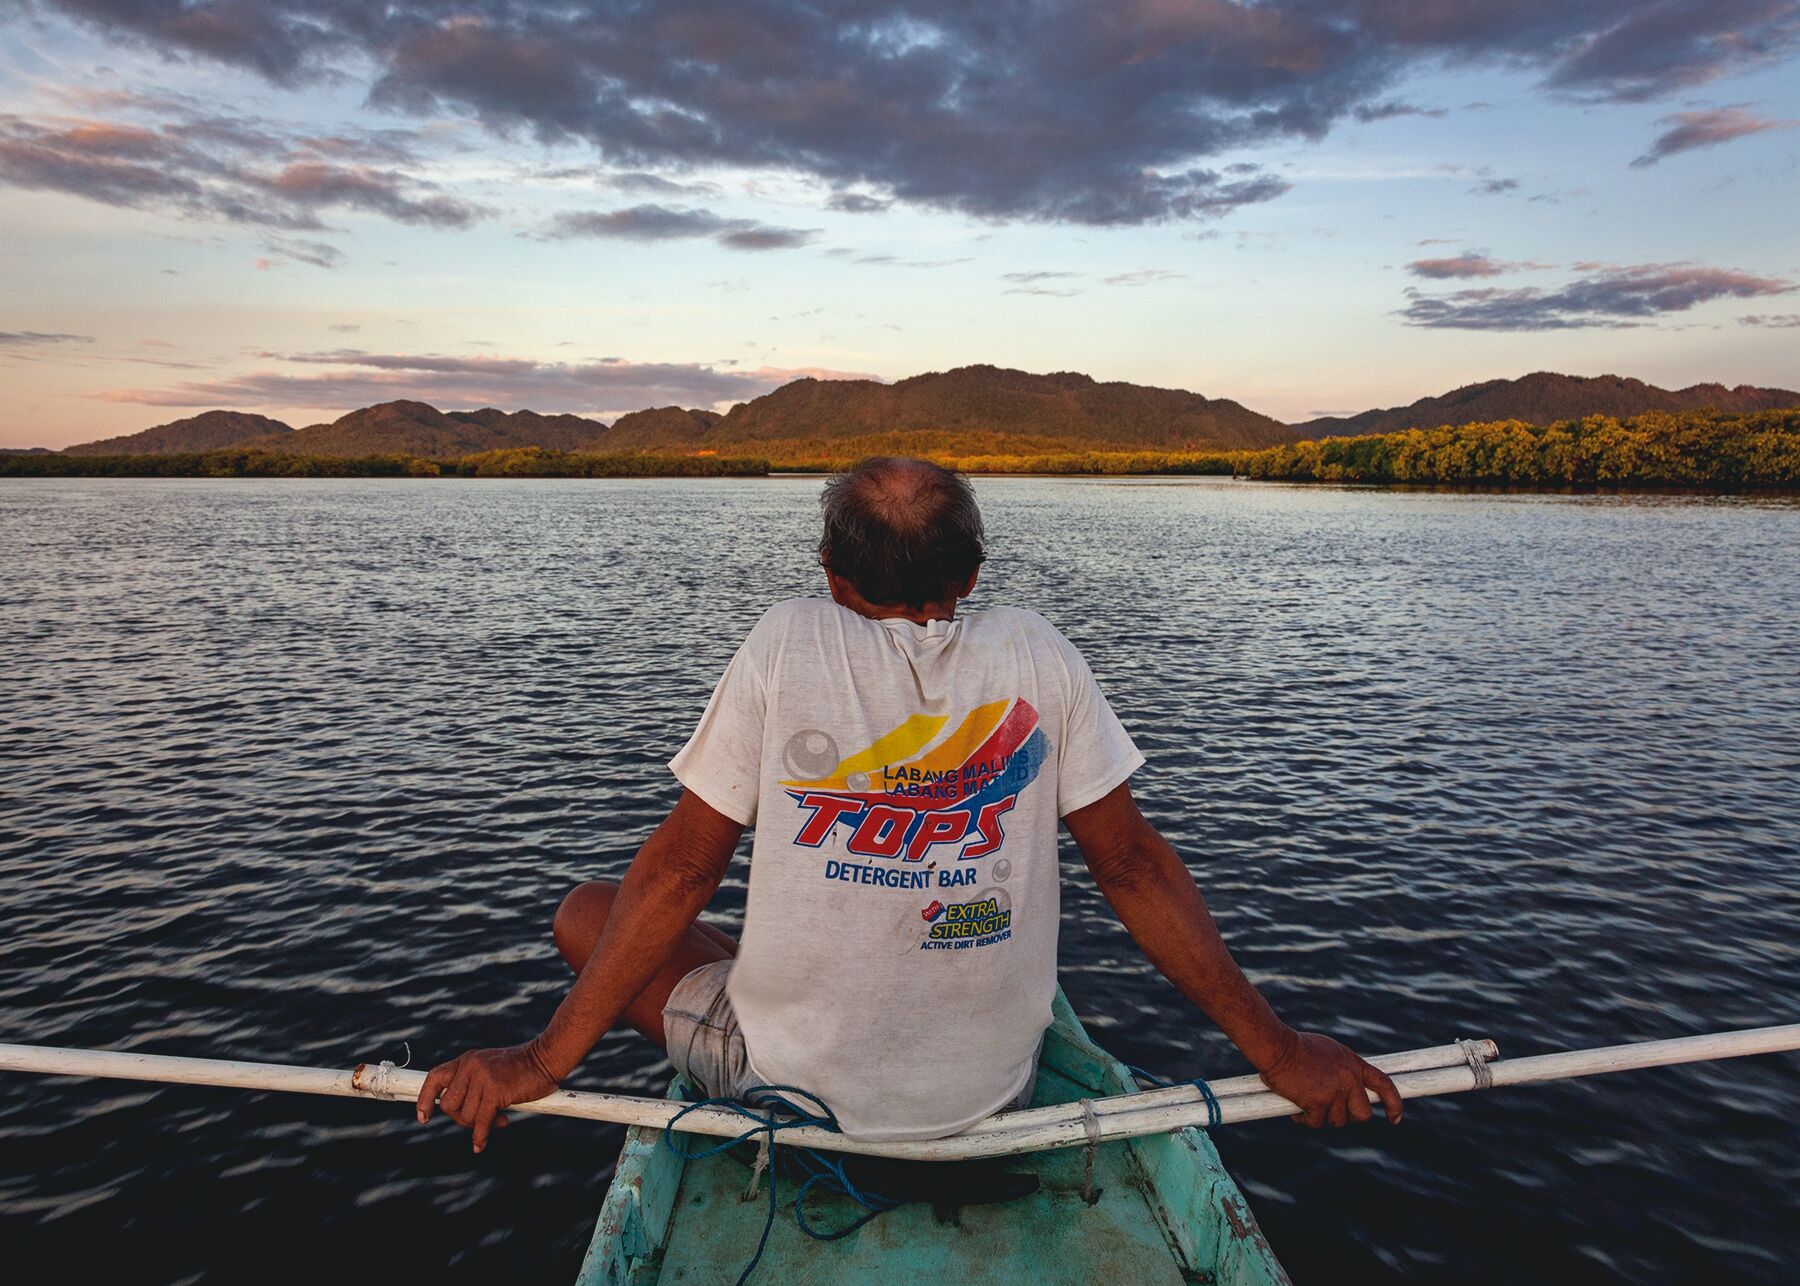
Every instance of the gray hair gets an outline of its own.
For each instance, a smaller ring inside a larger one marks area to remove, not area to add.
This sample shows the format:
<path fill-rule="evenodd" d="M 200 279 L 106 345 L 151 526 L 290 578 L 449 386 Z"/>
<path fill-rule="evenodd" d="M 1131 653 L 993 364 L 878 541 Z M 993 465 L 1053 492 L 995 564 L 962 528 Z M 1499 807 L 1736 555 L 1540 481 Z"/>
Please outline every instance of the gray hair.
<path fill-rule="evenodd" d="M 918 609 L 956 594 L 985 559 L 983 524 L 972 486 L 963 475 L 925 460 L 903 457 L 870 458 L 828 481 L 821 496 L 824 524 L 819 550 L 822 565 L 847 580 L 871 604 Z"/>

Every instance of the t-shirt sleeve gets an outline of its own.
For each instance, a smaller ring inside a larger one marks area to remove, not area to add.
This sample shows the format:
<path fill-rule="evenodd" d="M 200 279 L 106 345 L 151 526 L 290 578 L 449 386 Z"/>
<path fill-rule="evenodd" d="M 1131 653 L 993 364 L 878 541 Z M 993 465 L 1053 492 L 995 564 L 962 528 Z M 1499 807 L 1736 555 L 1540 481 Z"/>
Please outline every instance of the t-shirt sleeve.
<path fill-rule="evenodd" d="M 1069 680 L 1067 714 L 1059 753 L 1057 809 L 1059 818 L 1096 802 L 1127 780 L 1145 761 L 1097 683 L 1084 657 L 1060 632 L 1055 635 Z"/>
<path fill-rule="evenodd" d="M 677 779 L 713 809 L 747 827 L 755 822 L 759 795 L 766 698 L 758 631 L 753 631 L 734 655 L 717 684 L 694 733 L 668 765 Z"/>

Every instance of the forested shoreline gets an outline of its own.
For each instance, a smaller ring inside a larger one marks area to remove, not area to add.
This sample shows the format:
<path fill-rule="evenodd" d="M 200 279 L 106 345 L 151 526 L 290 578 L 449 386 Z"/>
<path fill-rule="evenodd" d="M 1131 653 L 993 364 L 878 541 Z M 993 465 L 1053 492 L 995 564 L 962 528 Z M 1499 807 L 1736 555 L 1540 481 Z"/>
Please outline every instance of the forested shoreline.
<path fill-rule="evenodd" d="M 1256 479 L 1538 489 L 1601 489 L 1694 490 L 1720 492 L 1800 490 L 1800 408 L 1796 409 L 1747 413 L 1651 412 L 1625 418 L 1593 416 L 1540 426 L 1507 421 L 1302 442 L 1246 453 L 1239 462 L 1241 474 Z"/>
<path fill-rule="evenodd" d="M 1256 450 L 1201 452 L 1103 450 L 1005 454 L 941 450 L 932 457 L 969 473 L 1075 475 L 1218 475 L 1270 481 L 1416 485 L 1474 489 L 1557 490 L 1678 490 L 1711 492 L 1800 491 L 1800 409 L 1746 413 L 1654 412 L 1623 418 L 1592 416 L 1540 426 L 1513 420 L 1304 441 Z M 825 454 L 810 459 L 774 458 L 774 471 L 825 471 L 846 466 L 851 459 Z"/>
<path fill-rule="evenodd" d="M 221 478 L 478 477 L 600 478 L 764 476 L 771 472 L 767 460 L 705 456 L 661 456 L 641 454 L 602 455 L 529 447 L 498 450 L 443 461 L 398 455 L 374 455 L 363 457 L 309 456 L 270 451 L 226 449 L 199 453 L 71 456 L 56 453 L 0 455 L 0 476 Z"/>
<path fill-rule="evenodd" d="M 1746 413 L 1654 412 L 1623 418 L 1592 416 L 1540 426 L 1514 420 L 1305 441 L 1256 450 L 1190 452 L 1096 448 L 1060 452 L 1036 439 L 995 441 L 937 430 L 910 444 L 897 435 L 827 443 L 771 442 L 769 458 L 641 453 L 603 455 L 533 447 L 509 448 L 444 461 L 392 454 L 343 459 L 238 448 L 186 454 L 72 456 L 54 453 L 0 455 L 0 476 L 115 477 L 530 477 L 547 478 L 740 477 L 838 471 L 873 451 L 914 451 L 971 474 L 1081 476 L 1218 475 L 1256 480 L 1526 490 L 1674 490 L 1722 493 L 1800 491 L 1800 409 Z"/>

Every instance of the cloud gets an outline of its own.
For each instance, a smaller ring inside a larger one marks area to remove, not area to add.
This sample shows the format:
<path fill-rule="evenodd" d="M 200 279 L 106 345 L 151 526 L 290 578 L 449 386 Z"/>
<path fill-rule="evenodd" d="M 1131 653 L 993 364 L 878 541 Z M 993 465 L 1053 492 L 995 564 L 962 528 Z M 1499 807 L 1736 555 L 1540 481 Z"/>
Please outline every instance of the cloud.
<path fill-rule="evenodd" d="M 1721 298 L 1751 298 L 1792 293 L 1800 284 L 1788 280 L 1686 263 L 1627 266 L 1575 265 L 1592 273 L 1558 289 L 1480 287 L 1463 289 L 1444 296 L 1426 296 L 1414 288 L 1407 291 L 1408 304 L 1398 312 L 1408 325 L 1431 328 L 1501 331 L 1541 331 L 1599 327 L 1616 328 L 1643 324 L 1643 320 L 1688 310 L 1698 304 Z"/>
<path fill-rule="evenodd" d="M 817 378 L 874 378 L 867 375 L 814 368 L 793 369 L 768 367 L 743 372 L 701 363 L 643 363 L 611 358 L 579 363 L 546 362 L 527 358 L 374 353 L 356 348 L 329 351 L 255 354 L 260 360 L 301 367 L 299 371 L 272 369 L 157 388 L 117 388 L 90 395 L 107 402 L 173 407 L 352 408 L 400 398 L 423 400 L 442 407 L 525 406 L 544 412 L 569 412 L 607 416 L 659 405 L 713 406 L 755 397 L 804 374 Z"/>
<path fill-rule="evenodd" d="M 1707 83 L 1746 68 L 1766 64 L 1789 54 L 1800 41 L 1800 5 L 1791 0 L 1655 0 L 1635 5 L 1608 6 L 1612 11 L 1589 32 L 1566 43 L 1548 79 L 1549 86 L 1584 97 L 1617 101 L 1646 101 L 1682 88 Z M 1574 3 L 1566 6 L 1598 17 L 1599 3 Z M 1437 0 L 1418 0 L 1428 6 Z"/>
<path fill-rule="evenodd" d="M 885 199 L 858 192 L 836 192 L 826 201 L 826 207 L 831 210 L 848 213 L 880 213 L 890 208 L 893 203 L 890 199 Z"/>
<path fill-rule="evenodd" d="M 325 269 L 335 269 L 343 258 L 343 253 L 327 243 L 309 240 L 285 238 L 269 238 L 263 244 L 263 249 L 272 255 L 301 262 Z"/>
<path fill-rule="evenodd" d="M 601 180 L 605 185 L 618 191 L 659 195 L 695 195 L 713 197 L 721 195 L 722 191 L 718 184 L 708 181 L 681 181 L 648 172 L 635 171 L 608 175 Z"/>
<path fill-rule="evenodd" d="M 1648 150 L 1630 163 L 1633 168 L 1648 167 L 1669 156 L 1684 151 L 1715 146 L 1747 135 L 1793 127 L 1800 122 L 1760 116 L 1739 105 L 1715 109 L 1681 112 L 1661 118 L 1658 123 L 1672 127 L 1657 137 Z"/>
<path fill-rule="evenodd" d="M 1501 195 L 1518 190 L 1520 186 L 1519 180 L 1508 178 L 1489 178 L 1478 183 L 1468 190 L 1473 194 L 1482 195 Z"/>
<path fill-rule="evenodd" d="M 1081 278 L 1084 274 L 1079 272 L 1062 270 L 1028 270 L 1000 274 L 1000 280 L 1014 283 L 1001 293 L 1050 297 L 1073 297 L 1083 293 L 1080 288 L 1054 284 Z"/>
<path fill-rule="evenodd" d="M 1270 140 L 1317 139 L 1340 122 L 1430 111 L 1391 100 L 1390 87 L 1414 71 L 1495 67 L 1533 71 L 1552 92 L 1583 99 L 1637 101 L 1779 60 L 1800 43 L 1800 0 L 1543 0 L 1507 5 L 1451 0 L 1023 0 L 1007 5 L 849 0 L 822 10 L 801 0 L 683 0 L 632 6 L 571 5 L 558 0 L 396 0 L 376 6 L 341 0 L 39 0 L 38 12 L 57 11 L 125 43 L 243 66 L 282 86 L 325 78 L 363 86 L 374 103 L 428 117 L 467 116 L 498 132 L 589 143 L 611 163 L 651 171 L 720 165 L 809 175 L 839 190 L 865 186 L 900 200 L 990 218 L 1101 224 L 1206 218 L 1279 195 L 1285 186 L 1267 175 L 1235 185 L 1200 162 Z"/>
<path fill-rule="evenodd" d="M 1220 174 L 1204 161 L 1270 142 L 1319 139 L 1339 123 L 1437 111 L 1392 100 L 1390 88 L 1412 74 L 1502 67 L 1535 75 L 1550 93 L 1582 100 L 1642 101 L 1774 62 L 1800 46 L 1800 0 L 1538 0 L 1504 5 L 1452 0 L 1026 0 L 994 7 L 939 0 L 848 0 L 823 8 L 802 0 L 688 0 L 605 6 L 550 0 L 388 0 L 37 0 L 36 13 L 56 12 L 125 44 L 245 67 L 280 86 L 327 80 L 364 90 L 372 103 L 431 119 L 470 118 L 497 134 L 591 145 L 609 164 L 648 173 L 718 166 L 807 175 L 840 192 L 865 187 L 897 200 L 985 218 L 1109 225 L 1212 218 L 1285 191 L 1276 177 Z"/>
<path fill-rule="evenodd" d="M 1483 251 L 1467 250 L 1457 256 L 1417 259 L 1405 265 L 1413 275 L 1430 279 L 1485 278 L 1522 270 L 1539 270 L 1553 266 L 1539 261 L 1501 261 L 1493 259 Z"/>
<path fill-rule="evenodd" d="M 1747 315 L 1739 318 L 1740 324 L 1754 327 L 1783 329 L 1792 328 L 1800 328 L 1800 313 L 1787 313 L 1783 314 L 1765 314 Z"/>
<path fill-rule="evenodd" d="M 860 265 L 901 267 L 912 269 L 932 269 L 958 265 L 971 262 L 973 258 L 966 256 L 941 259 L 911 259 L 889 253 L 879 252 L 859 253 L 847 247 L 831 247 L 822 252 L 827 255 L 845 259 Z"/>
<path fill-rule="evenodd" d="M 543 234 L 551 239 L 604 238 L 650 241 L 691 238 L 708 238 L 733 249 L 752 250 L 787 249 L 805 245 L 817 238 L 818 230 L 771 226 L 750 219 L 725 217 L 704 209 L 644 204 L 610 211 L 563 211 L 554 216 Z"/>
<path fill-rule="evenodd" d="M 94 343 L 93 336 L 55 332 L 19 331 L 0 331 L 0 348 L 10 348 L 33 347 L 69 343 Z"/>
<path fill-rule="evenodd" d="M 1140 286 L 1185 278 L 1186 274 L 1168 269 L 1152 268 L 1138 270 L 1107 276 L 1102 279 L 1104 284 L 1119 286 Z"/>
<path fill-rule="evenodd" d="M 21 188 L 59 192 L 118 207 L 164 210 L 287 231 L 323 230 L 322 213 L 355 209 L 406 224 L 456 229 L 469 226 L 488 213 L 480 207 L 440 192 L 432 183 L 376 161 L 402 155 L 404 131 L 382 131 L 363 136 L 285 136 L 254 120 L 197 114 L 158 101 L 137 100 L 136 109 L 166 113 L 153 121 L 0 114 L 0 182 Z"/>
<path fill-rule="evenodd" d="M 1353 117 L 1360 122 L 1367 123 L 1399 117 L 1412 116 L 1441 117 L 1447 114 L 1447 108 L 1425 108 L 1397 101 L 1383 101 L 1356 105 L 1352 110 Z"/>

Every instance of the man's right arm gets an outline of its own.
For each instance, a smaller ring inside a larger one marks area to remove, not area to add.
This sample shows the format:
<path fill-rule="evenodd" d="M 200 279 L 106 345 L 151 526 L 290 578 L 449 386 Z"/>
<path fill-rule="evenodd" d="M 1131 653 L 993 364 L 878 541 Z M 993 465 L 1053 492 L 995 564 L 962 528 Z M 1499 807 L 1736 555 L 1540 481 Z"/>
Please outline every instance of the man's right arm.
<path fill-rule="evenodd" d="M 480 1152 L 504 1108 L 549 1094 L 579 1063 L 660 970 L 718 888 L 745 827 L 710 807 L 693 791 L 684 791 L 670 815 L 641 847 L 623 879 L 602 932 L 576 980 L 542 1033 L 522 1045 L 468 1052 L 430 1071 L 417 1098 L 417 1116 L 421 1124 L 429 1120 L 441 1094 L 445 1111 L 473 1131 L 474 1150 Z"/>
<path fill-rule="evenodd" d="M 560 1081 L 572 1071 L 665 964 L 679 941 L 709 902 L 722 881 L 744 827 L 706 804 L 692 791 L 685 789 L 670 815 L 644 843 L 625 874 L 603 930 L 576 981 L 532 1047 L 547 1072 Z"/>

